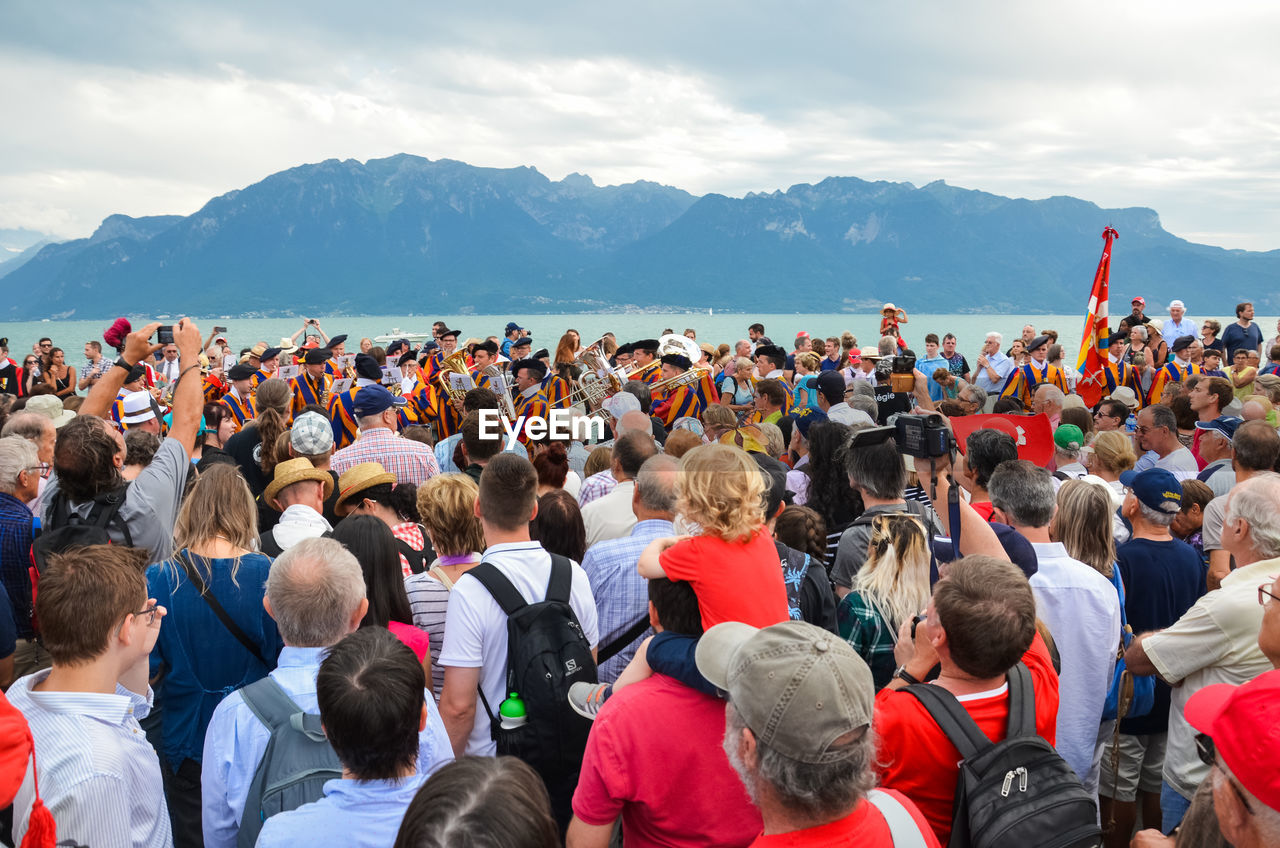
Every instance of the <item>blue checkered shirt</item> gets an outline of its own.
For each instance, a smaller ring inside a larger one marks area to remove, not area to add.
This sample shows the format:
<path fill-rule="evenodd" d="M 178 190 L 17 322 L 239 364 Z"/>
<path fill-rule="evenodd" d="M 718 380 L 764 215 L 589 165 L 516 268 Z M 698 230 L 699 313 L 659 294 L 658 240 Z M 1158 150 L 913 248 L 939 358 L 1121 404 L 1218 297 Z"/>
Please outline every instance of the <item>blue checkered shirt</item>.
<path fill-rule="evenodd" d="M 653 539 L 674 535 L 673 522 L 659 519 L 639 521 L 628 536 L 600 542 L 588 549 L 581 566 L 587 573 L 598 610 L 599 644 L 601 650 L 619 637 L 643 617 L 647 617 L 648 603 L 647 581 L 638 574 L 637 565 L 640 554 Z M 599 667 L 599 681 L 613 682 L 633 657 L 641 639 L 653 631 L 647 629 L 642 636 Z"/>

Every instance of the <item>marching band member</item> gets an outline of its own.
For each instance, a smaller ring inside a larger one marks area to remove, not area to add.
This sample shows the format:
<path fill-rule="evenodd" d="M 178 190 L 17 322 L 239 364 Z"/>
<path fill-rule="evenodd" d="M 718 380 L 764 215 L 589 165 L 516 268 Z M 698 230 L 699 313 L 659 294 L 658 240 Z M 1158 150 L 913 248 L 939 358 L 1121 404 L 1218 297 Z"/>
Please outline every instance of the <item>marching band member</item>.
<path fill-rule="evenodd" d="M 644 339 L 632 343 L 632 367 L 637 369 L 628 379 L 641 381 L 650 384 L 657 382 L 661 379 L 661 364 L 656 358 L 660 342 L 656 339 Z"/>
<path fill-rule="evenodd" d="M 1180 335 L 1173 341 L 1171 348 L 1173 355 L 1167 363 L 1156 372 L 1147 401 L 1153 404 L 1160 402 L 1164 390 L 1168 383 L 1185 381 L 1188 377 L 1202 374 L 1204 368 L 1191 360 L 1198 358 L 1195 346 L 1202 344 L 1193 335 Z"/>
<path fill-rule="evenodd" d="M 1138 370 L 1123 360 L 1124 347 L 1127 342 L 1127 334 L 1118 332 L 1111 335 L 1108 340 L 1108 359 L 1103 363 L 1102 378 L 1104 382 L 1103 396 L 1110 396 L 1118 387 L 1127 386 L 1132 389 L 1139 402 L 1139 408 L 1144 405 L 1142 383 Z"/>
<path fill-rule="evenodd" d="M 251 387 L 255 390 L 260 383 L 277 375 L 280 355 L 284 349 L 277 347 L 263 349 L 259 361 L 259 366 L 251 378 Z"/>
<path fill-rule="evenodd" d="M 325 363 L 325 373 L 332 377 L 343 377 L 343 370 L 334 360 L 345 355 L 345 342 L 348 337 L 346 334 L 340 334 L 328 340 L 326 347 L 329 351 L 331 355 L 330 360 Z"/>
<path fill-rule="evenodd" d="M 1046 335 L 1035 336 L 1027 345 L 1026 350 L 1031 355 L 1028 362 L 1012 371 L 1000 396 L 1021 400 L 1025 412 L 1030 412 L 1032 395 L 1041 384 L 1050 383 L 1056 386 L 1065 393 L 1069 391 L 1066 380 L 1061 370 L 1047 362 L 1048 347 L 1050 340 Z"/>
<path fill-rule="evenodd" d="M 223 364 L 220 355 L 212 362 L 207 354 L 201 354 L 200 361 L 202 368 L 202 392 L 205 404 L 216 403 L 230 390 L 230 386 L 224 379 Z"/>
<path fill-rule="evenodd" d="M 676 420 L 683 417 L 699 417 L 706 406 L 698 389 L 698 383 L 679 386 L 665 392 L 664 397 L 653 405 L 651 415 L 659 419 L 665 427 L 671 428 Z M 688 371 L 693 366 L 688 357 L 678 353 L 670 353 L 661 357 L 660 364 L 661 377 L 663 381 L 671 380 Z"/>
<path fill-rule="evenodd" d="M 246 422 L 256 417 L 256 411 L 252 395 L 252 378 L 256 370 L 247 363 L 238 363 L 231 368 L 227 375 L 232 388 L 220 399 L 220 403 L 227 408 L 233 420 L 236 433 L 242 428 Z"/>
<path fill-rule="evenodd" d="M 382 377 L 382 371 L 372 356 L 365 354 L 357 354 L 354 363 L 356 377 L 353 385 L 344 392 L 335 394 L 331 398 L 327 409 L 332 425 L 334 441 L 334 449 L 338 450 L 352 444 L 358 436 L 359 428 L 355 411 L 355 397 L 358 391 L 366 386 L 379 384 Z"/>
<path fill-rule="evenodd" d="M 546 396 L 541 387 L 547 370 L 545 365 L 537 360 L 527 359 L 511 363 L 510 370 L 518 394 L 514 397 L 514 405 L 517 418 L 515 425 L 518 429 L 520 441 L 528 447 L 528 441 L 522 421 L 533 418 L 547 419 L 551 408 Z"/>
<path fill-rule="evenodd" d="M 308 350 L 303 358 L 303 370 L 289 381 L 293 392 L 292 415 L 298 415 L 306 405 L 315 404 L 324 407 L 332 379 L 327 372 L 327 367 L 331 354 L 328 348 L 315 347 Z"/>

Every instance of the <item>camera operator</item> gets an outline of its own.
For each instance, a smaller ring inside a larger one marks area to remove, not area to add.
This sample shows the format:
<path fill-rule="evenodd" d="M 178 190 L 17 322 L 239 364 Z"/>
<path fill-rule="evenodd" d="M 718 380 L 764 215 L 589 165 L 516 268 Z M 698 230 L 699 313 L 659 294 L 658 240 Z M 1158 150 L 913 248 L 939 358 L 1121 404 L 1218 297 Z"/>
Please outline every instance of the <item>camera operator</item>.
<path fill-rule="evenodd" d="M 190 466 L 190 457 L 203 409 L 202 382 L 198 363 L 202 338 L 192 320 L 184 318 L 173 329 L 173 338 L 184 366 L 174 390 L 172 426 L 150 464 L 125 488 L 120 472 L 125 454 L 123 435 L 107 419 L 112 403 L 132 368 L 161 348 L 150 339 L 162 325 L 156 322 L 126 336 L 121 357 L 97 382 L 80 408 L 80 414 L 60 429 L 54 453 L 54 472 L 44 495 L 44 529 L 56 529 L 55 502 L 65 500 L 70 511 L 85 518 L 94 506 L 96 498 L 116 490 L 125 492 L 123 503 L 107 530 L 113 544 L 126 544 L 147 550 L 150 563 L 167 559 L 173 551 L 173 529 Z"/>

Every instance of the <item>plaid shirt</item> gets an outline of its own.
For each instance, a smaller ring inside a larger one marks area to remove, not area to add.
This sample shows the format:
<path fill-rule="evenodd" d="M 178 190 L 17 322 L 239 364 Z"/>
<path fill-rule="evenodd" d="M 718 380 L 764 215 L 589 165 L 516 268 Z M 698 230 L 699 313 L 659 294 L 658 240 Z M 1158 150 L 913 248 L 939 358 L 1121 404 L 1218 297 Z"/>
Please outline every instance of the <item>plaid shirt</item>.
<path fill-rule="evenodd" d="M 599 621 L 600 647 L 605 647 L 621 636 L 643 616 L 648 615 L 648 582 L 636 572 L 640 554 L 652 539 L 674 535 L 672 521 L 653 519 L 636 523 L 628 536 L 599 542 L 588 549 L 582 561 L 582 567 L 586 571 L 598 609 Z M 614 681 L 634 655 L 639 644 L 639 639 L 599 666 L 599 680 L 604 682 Z"/>
<path fill-rule="evenodd" d="M 840 601 L 837 611 L 839 633 L 867 663 L 872 672 L 876 691 L 882 688 L 891 680 L 895 668 L 894 649 L 897 637 L 896 632 L 870 602 L 856 590 L 850 592 Z"/>
<path fill-rule="evenodd" d="M 404 542 L 417 551 L 423 551 L 425 547 L 425 540 L 418 524 L 410 521 L 401 523 L 391 528 L 391 532 L 396 539 Z M 398 554 L 404 577 L 408 577 L 413 574 L 408 560 L 402 552 Z M 425 566 L 430 566 L 431 562 L 426 562 Z"/>
<path fill-rule="evenodd" d="M 386 471 L 395 474 L 398 482 L 419 485 L 439 472 L 439 467 L 432 449 L 425 444 L 401 437 L 387 428 L 380 427 L 363 431 L 353 444 L 334 453 L 331 462 L 331 470 L 341 475 L 354 466 L 362 463 L 379 462 Z"/>
<path fill-rule="evenodd" d="M 595 500 L 609 493 L 618 485 L 610 470 L 606 469 L 590 476 L 582 484 L 579 495 L 579 506 L 583 507 Z"/>

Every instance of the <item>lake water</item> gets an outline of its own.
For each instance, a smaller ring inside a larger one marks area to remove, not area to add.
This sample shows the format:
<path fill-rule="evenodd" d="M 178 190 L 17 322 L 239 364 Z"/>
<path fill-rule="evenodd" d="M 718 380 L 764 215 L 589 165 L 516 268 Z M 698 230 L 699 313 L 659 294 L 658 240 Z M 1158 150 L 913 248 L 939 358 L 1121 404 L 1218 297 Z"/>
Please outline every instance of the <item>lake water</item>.
<path fill-rule="evenodd" d="M 612 330 L 620 342 L 657 336 L 668 327 L 681 334 L 687 327 L 695 329 L 699 341 L 732 343 L 745 336 L 748 324 L 762 322 L 770 339 L 789 350 L 798 330 L 825 337 L 851 330 L 861 346 L 876 344 L 880 316 L 876 314 L 764 314 L 718 313 L 693 313 L 558 314 L 520 315 L 461 315 L 439 316 L 449 327 L 460 330 L 462 342 L 469 337 L 501 336 L 506 323 L 513 320 L 532 332 L 535 348 L 552 348 L 567 327 L 578 330 L 585 344 Z M 917 353 L 923 356 L 923 337 L 928 332 L 956 334 L 959 342 L 958 350 L 973 362 L 987 331 L 1003 332 L 1007 345 L 1028 322 L 1040 329 L 1056 329 L 1066 351 L 1066 361 L 1073 364 L 1083 331 L 1084 313 L 1073 315 L 993 314 L 912 314 L 903 329 L 904 337 Z M 39 338 L 46 335 L 66 351 L 69 364 L 81 364 L 83 342 L 92 339 L 100 340 L 110 321 L 54 320 L 37 322 L 0 323 L 0 335 L 9 338 L 10 355 L 18 362 Z M 329 335 L 348 334 L 348 351 L 357 349 L 359 338 L 387 334 L 396 329 L 427 334 L 436 316 L 383 315 L 379 316 L 320 317 L 321 325 Z M 195 320 L 206 338 L 214 325 L 227 326 L 230 345 L 237 350 L 265 340 L 271 346 L 299 330 L 301 318 L 223 318 L 201 317 Z M 1258 316 L 1258 323 L 1268 337 L 1276 319 Z M 128 316 L 136 329 L 151 320 L 144 316 Z M 1214 316 L 1224 324 L 1233 318 Z"/>

